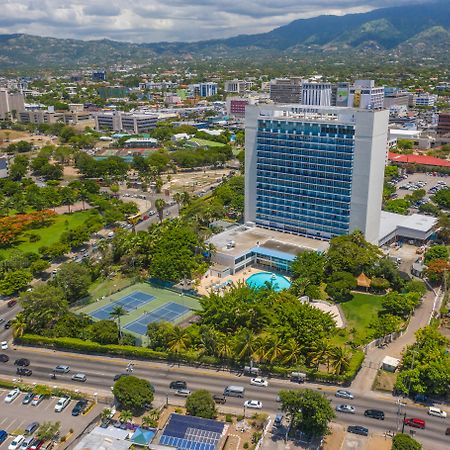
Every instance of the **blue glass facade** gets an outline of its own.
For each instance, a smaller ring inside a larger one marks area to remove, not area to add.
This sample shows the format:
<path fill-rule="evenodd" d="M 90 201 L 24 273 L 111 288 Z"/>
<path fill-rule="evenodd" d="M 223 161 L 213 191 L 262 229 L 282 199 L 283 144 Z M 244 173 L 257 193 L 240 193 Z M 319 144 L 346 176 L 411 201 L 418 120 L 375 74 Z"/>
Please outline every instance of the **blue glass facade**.
<path fill-rule="evenodd" d="M 352 191 L 353 163 L 355 144 L 355 125 L 348 124 L 313 123 L 309 122 L 270 119 L 265 120 L 258 120 L 256 149 L 257 153 L 256 182 L 256 222 L 258 226 L 291 233 L 326 239 L 349 232 L 350 220 L 350 207 Z"/>

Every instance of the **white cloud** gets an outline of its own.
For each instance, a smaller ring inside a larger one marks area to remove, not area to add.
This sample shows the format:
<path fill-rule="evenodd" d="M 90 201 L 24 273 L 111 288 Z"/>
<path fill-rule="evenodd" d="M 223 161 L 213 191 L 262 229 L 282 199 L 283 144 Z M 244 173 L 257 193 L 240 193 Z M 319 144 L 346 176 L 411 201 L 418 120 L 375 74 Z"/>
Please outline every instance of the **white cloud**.
<path fill-rule="evenodd" d="M 312 17 L 323 14 L 345 14 L 351 12 L 364 12 L 378 7 L 411 4 L 412 0 L 240 0 L 233 1 L 215 0 L 0 0 L 1 9 L 0 20 L 0 33 L 24 33 L 65 38 L 96 39 L 106 38 L 139 42 L 172 41 L 186 40 L 191 41 L 227 37 L 239 34 L 249 34 L 267 31 L 296 19 Z"/>

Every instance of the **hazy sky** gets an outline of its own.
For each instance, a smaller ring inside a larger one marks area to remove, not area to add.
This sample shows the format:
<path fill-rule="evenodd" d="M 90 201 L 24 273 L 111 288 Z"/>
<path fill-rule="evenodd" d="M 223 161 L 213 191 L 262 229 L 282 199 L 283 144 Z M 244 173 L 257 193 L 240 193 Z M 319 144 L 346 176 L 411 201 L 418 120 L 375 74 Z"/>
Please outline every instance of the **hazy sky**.
<path fill-rule="evenodd" d="M 191 41 L 233 36 L 239 34 L 248 34 L 266 31 L 299 18 L 306 18 L 324 14 L 340 15 L 352 12 L 365 12 L 379 7 L 399 5 L 407 5 L 420 0 L 0 0 L 0 33 L 23 33 L 64 38 L 99 39 L 104 38 L 136 42 L 175 41 L 180 40 Z"/>

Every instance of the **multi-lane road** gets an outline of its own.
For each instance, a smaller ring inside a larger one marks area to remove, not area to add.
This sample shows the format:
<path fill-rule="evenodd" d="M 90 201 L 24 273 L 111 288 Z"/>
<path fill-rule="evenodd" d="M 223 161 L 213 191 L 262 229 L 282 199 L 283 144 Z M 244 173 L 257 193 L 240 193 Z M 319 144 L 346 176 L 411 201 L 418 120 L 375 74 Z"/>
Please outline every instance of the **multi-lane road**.
<path fill-rule="evenodd" d="M 35 348 L 13 347 L 4 352 L 10 356 L 9 363 L 0 363 L 0 371 L 2 378 L 11 379 L 16 378 L 15 373 L 16 368 L 13 364 L 16 358 L 25 357 L 31 360 L 30 368 L 34 371 L 28 382 L 43 382 L 53 385 L 65 386 L 101 395 L 110 394 L 114 375 L 125 372 L 129 361 L 125 359 L 86 355 Z M 228 397 L 224 410 L 243 414 L 243 400 L 251 399 L 260 400 L 263 404 L 263 411 L 273 414 L 279 410 L 280 404 L 276 401 L 278 392 L 283 389 L 303 387 L 285 380 L 269 379 L 269 387 L 256 387 L 250 385 L 250 378 L 237 373 L 143 361 L 134 361 L 134 375 L 147 379 L 154 385 L 157 400 L 164 401 L 168 395 L 170 403 L 180 401 L 169 388 L 170 381 L 181 380 L 186 381 L 190 390 L 206 389 L 214 394 L 222 394 L 225 387 L 229 385 L 240 385 L 245 387 L 245 398 L 241 399 Z M 406 406 L 401 407 L 401 416 L 395 397 L 387 395 L 383 397 L 372 393 L 354 393 L 356 398 L 351 401 L 335 398 L 336 387 L 305 384 L 304 386 L 319 389 L 330 399 L 334 407 L 340 404 L 350 403 L 357 409 L 355 414 L 336 413 L 337 417 L 336 421 L 347 425 L 351 424 L 367 426 L 371 433 L 382 434 L 389 430 L 394 432 L 401 428 L 404 412 L 409 417 L 423 418 L 426 422 L 426 428 L 422 430 L 415 430 L 415 437 L 423 443 L 426 450 L 437 450 L 449 448 L 450 436 L 445 435 L 446 428 L 450 426 L 449 420 L 429 416 L 425 408 L 407 401 Z M 66 375 L 58 375 L 56 380 L 50 380 L 49 375 L 54 367 L 60 364 L 70 365 L 72 371 Z M 379 409 L 384 411 L 386 420 L 380 421 L 363 416 L 365 409 Z M 70 377 L 75 371 L 87 374 L 87 382 L 82 384 L 71 381 Z M 409 432 L 408 426 L 405 432 Z"/>

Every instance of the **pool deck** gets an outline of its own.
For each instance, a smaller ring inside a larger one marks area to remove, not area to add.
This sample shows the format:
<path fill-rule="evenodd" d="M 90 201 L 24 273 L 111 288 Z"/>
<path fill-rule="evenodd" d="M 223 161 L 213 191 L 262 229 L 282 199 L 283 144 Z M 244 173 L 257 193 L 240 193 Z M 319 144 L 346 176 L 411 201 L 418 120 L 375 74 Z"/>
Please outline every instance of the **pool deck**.
<path fill-rule="evenodd" d="M 253 267 L 249 267 L 233 275 L 228 276 L 223 278 L 212 277 L 208 274 L 203 277 L 197 290 L 200 295 L 208 295 L 213 291 L 213 287 L 219 285 L 223 285 L 226 283 L 232 284 L 233 283 L 235 284 L 239 282 L 245 283 L 246 279 L 251 275 L 263 272 L 271 272 L 267 269 L 261 269 Z M 290 281 L 290 277 L 283 275 L 286 279 Z M 226 290 L 226 286 L 221 288 L 222 291 Z"/>

